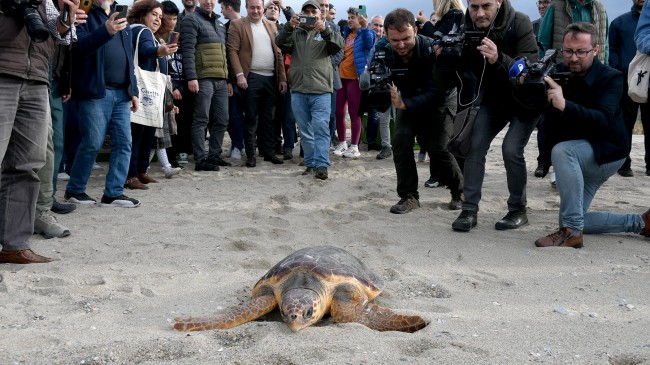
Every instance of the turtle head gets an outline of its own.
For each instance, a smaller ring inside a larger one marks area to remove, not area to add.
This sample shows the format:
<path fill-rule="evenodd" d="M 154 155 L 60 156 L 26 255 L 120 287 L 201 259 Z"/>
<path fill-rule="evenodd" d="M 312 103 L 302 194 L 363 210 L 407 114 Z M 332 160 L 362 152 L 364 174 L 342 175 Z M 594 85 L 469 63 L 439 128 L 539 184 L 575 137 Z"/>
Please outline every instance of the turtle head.
<path fill-rule="evenodd" d="M 314 324 L 322 318 L 324 314 L 323 301 L 320 295 L 313 290 L 299 288 L 301 289 L 291 289 L 283 293 L 280 309 L 283 319 L 290 329 L 294 332 Z"/>

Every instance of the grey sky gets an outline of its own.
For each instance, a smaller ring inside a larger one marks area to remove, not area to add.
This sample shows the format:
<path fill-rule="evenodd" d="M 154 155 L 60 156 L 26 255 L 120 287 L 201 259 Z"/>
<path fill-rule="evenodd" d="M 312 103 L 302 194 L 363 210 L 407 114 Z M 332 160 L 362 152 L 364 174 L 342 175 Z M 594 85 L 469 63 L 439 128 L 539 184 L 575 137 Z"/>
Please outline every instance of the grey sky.
<path fill-rule="evenodd" d="M 429 15 L 433 10 L 433 1 L 429 0 L 329 0 L 337 9 L 337 20 L 347 16 L 345 13 L 348 8 L 352 6 L 356 7 L 361 4 L 367 5 L 369 16 L 378 15 L 384 15 L 397 7 L 403 7 L 409 9 L 415 13 L 419 10 L 423 10 Z M 600 0 L 605 5 L 608 15 L 610 21 L 622 14 L 630 10 L 632 4 L 632 0 Z M 539 15 L 535 4 L 535 0 L 511 0 L 511 2 L 517 10 L 527 14 L 533 20 L 537 19 Z M 295 9 L 299 9 L 304 0 L 284 0 L 286 4 Z M 131 4 L 133 0 L 118 0 L 119 3 L 127 4 Z M 174 0 L 181 10 L 182 10 L 181 0 Z M 245 0 L 242 0 L 242 13 L 245 13 L 244 6 Z M 216 10 L 219 13 L 219 6 L 217 3 Z M 467 0 L 463 0 L 466 5 Z"/>

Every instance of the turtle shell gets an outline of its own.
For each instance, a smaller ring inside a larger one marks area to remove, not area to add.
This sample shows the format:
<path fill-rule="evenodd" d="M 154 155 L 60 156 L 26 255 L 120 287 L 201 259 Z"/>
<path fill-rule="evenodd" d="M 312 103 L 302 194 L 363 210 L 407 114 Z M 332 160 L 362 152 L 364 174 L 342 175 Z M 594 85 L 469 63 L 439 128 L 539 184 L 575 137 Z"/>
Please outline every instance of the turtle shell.
<path fill-rule="evenodd" d="M 275 265 L 259 280 L 255 286 L 257 288 L 264 285 L 275 287 L 281 284 L 295 273 L 308 271 L 315 274 L 324 281 L 330 284 L 335 284 L 343 282 L 354 282 L 365 287 L 365 292 L 374 294 L 372 298 L 381 293 L 384 287 L 383 279 L 369 270 L 357 257 L 342 249 L 331 246 L 317 246 L 304 248 L 293 252 Z"/>

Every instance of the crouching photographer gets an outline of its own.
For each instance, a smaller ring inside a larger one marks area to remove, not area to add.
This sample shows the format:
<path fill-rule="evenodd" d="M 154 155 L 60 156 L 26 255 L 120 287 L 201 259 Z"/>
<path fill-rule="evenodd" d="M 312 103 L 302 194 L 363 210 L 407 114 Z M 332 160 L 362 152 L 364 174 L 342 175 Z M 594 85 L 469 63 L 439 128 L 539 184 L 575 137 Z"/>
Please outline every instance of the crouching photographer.
<path fill-rule="evenodd" d="M 75 35 L 74 24 L 79 1 L 62 0 L 59 5 L 65 4 L 67 11 L 60 15 L 51 0 L 2 0 L 0 16 L 0 89 L 0 159 L 2 166 L 0 173 L 0 247 L 0 263 L 12 263 L 23 264 L 48 262 L 53 260 L 35 253 L 30 248 L 30 238 L 34 231 L 36 203 L 39 191 L 39 178 L 37 173 L 45 164 L 49 125 L 49 63 L 54 53 L 54 41 L 68 45 Z"/>
<path fill-rule="evenodd" d="M 516 11 L 508 0 L 469 0 L 467 13 L 465 19 L 465 31 L 482 31 L 484 35 L 478 47 L 464 49 L 462 55 L 462 83 L 460 87 L 459 105 L 464 108 L 472 105 L 478 108 L 471 137 L 471 146 L 464 162 L 464 200 L 461 213 L 452 224 L 452 229 L 456 231 L 469 231 L 477 225 L 477 217 L 485 171 L 486 156 L 493 140 L 499 132 L 509 125 L 502 144 L 502 152 L 509 193 L 507 214 L 494 225 L 496 230 L 516 229 L 528 223 L 526 212 L 526 197 L 527 171 L 524 156 L 524 149 L 535 126 L 537 117 L 522 112 L 513 99 L 513 87 L 509 78 L 509 71 L 516 57 L 525 57 L 533 62 L 537 61 L 537 46 L 531 22 L 527 15 Z"/>
<path fill-rule="evenodd" d="M 617 214 L 602 212 L 587 212 L 598 189 L 622 166 L 629 152 L 630 145 L 620 106 L 620 100 L 623 88 L 623 73 L 604 65 L 596 57 L 601 48 L 597 43 L 598 35 L 596 27 L 589 23 L 575 23 L 569 25 L 564 34 L 562 52 L 563 64 L 557 64 L 557 71 L 568 71 L 571 75 L 565 86 L 561 86 L 547 75 L 544 79 L 547 85 L 547 99 L 551 106 L 544 116 L 543 126 L 546 130 L 548 142 L 542 152 L 545 159 L 545 176 L 552 161 L 557 179 L 557 189 L 560 196 L 559 230 L 535 241 L 537 247 L 561 246 L 578 248 L 583 246 L 583 232 L 588 234 L 626 232 L 639 233 L 644 236 L 650 236 L 650 211 L 640 214 Z"/>
<path fill-rule="evenodd" d="M 419 207 L 418 176 L 413 151 L 416 135 L 419 142 L 429 152 L 435 139 L 447 139 L 451 123 L 451 116 L 455 111 L 456 96 L 455 89 L 448 91 L 434 80 L 434 62 L 435 58 L 433 39 L 416 34 L 415 17 L 409 10 L 399 8 L 389 13 L 384 21 L 388 46 L 377 46 L 371 66 L 369 98 L 370 106 L 384 112 L 391 104 L 396 108 L 396 119 L 393 149 L 395 166 L 397 175 L 397 192 L 401 200 L 389 210 L 394 214 L 403 214 Z M 453 202 L 449 205 L 458 208 L 461 202 L 462 180 L 461 173 L 453 157 L 445 150 L 431 154 L 431 162 L 440 173 L 441 183 L 450 187 Z M 362 89 L 364 81 L 360 79 Z"/>

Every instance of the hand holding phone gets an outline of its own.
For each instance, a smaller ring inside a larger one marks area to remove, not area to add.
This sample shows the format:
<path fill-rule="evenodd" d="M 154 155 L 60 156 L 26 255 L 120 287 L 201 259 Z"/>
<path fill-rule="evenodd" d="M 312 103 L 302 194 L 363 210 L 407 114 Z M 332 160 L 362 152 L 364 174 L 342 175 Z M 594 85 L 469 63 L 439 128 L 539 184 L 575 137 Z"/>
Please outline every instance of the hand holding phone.
<path fill-rule="evenodd" d="M 366 5 L 359 5 L 358 10 L 359 8 L 359 14 L 363 16 L 363 17 L 367 19 L 368 17 L 367 13 L 367 9 Z"/>
<path fill-rule="evenodd" d="M 115 19 L 120 19 L 125 18 L 127 17 L 128 7 L 127 5 L 116 5 L 116 13 L 118 13 L 118 14 Z"/>
<path fill-rule="evenodd" d="M 174 31 L 170 32 L 167 44 L 177 44 L 179 40 L 180 34 L 180 33 Z"/>

